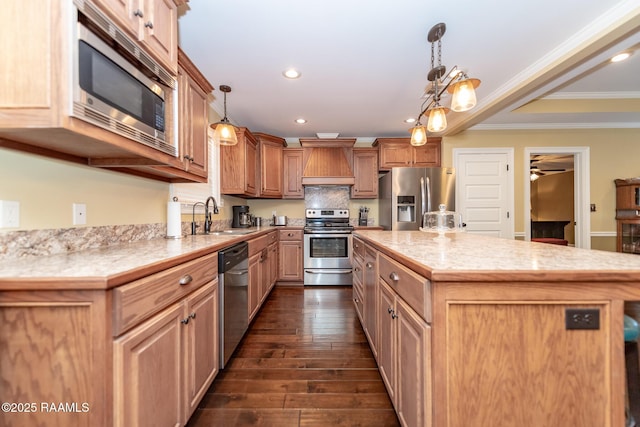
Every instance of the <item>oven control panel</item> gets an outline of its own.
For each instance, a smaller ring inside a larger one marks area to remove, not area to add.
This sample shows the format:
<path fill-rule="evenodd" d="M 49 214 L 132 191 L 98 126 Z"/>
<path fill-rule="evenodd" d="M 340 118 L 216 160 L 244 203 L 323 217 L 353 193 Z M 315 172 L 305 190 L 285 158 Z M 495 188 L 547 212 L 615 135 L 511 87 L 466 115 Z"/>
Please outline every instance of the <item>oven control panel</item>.
<path fill-rule="evenodd" d="M 305 217 L 308 218 L 349 218 L 349 209 L 319 209 L 321 208 L 315 209 L 305 209 Z"/>

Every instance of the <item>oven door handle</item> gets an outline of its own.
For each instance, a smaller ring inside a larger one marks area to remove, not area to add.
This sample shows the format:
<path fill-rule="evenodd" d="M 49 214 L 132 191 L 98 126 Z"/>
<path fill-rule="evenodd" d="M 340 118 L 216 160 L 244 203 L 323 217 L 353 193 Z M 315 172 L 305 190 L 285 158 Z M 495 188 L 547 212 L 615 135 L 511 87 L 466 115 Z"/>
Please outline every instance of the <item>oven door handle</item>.
<path fill-rule="evenodd" d="M 326 269 L 320 270 L 309 269 L 305 269 L 305 272 L 311 274 L 324 274 L 328 273 L 335 274 L 348 274 L 352 273 L 352 269 L 330 269 L 330 272 Z"/>

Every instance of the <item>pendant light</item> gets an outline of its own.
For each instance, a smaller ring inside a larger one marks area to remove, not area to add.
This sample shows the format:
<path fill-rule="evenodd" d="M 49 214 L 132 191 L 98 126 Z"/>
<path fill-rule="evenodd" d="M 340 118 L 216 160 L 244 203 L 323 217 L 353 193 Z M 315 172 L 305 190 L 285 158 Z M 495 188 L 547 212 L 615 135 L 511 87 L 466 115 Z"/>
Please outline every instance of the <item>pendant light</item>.
<path fill-rule="evenodd" d="M 232 146 L 237 144 L 236 128 L 230 123 L 227 117 L 226 98 L 227 93 L 231 92 L 231 87 L 222 84 L 219 88 L 224 94 L 224 116 L 222 120 L 211 125 L 214 130 L 213 138 L 215 143 L 222 145 Z"/>
<path fill-rule="evenodd" d="M 431 68 L 427 77 L 432 84 L 422 105 L 416 126 L 409 130 L 412 132 L 411 145 L 423 145 L 427 139 L 427 132 L 436 133 L 445 131 L 447 127 L 447 120 L 446 115 L 449 111 L 462 112 L 472 109 L 477 103 L 475 89 L 480 85 L 480 80 L 468 77 L 466 73 L 454 66 L 451 72 L 446 75 L 446 67 L 441 64 L 441 40 L 446 30 L 446 24 L 438 23 L 430 29 L 427 38 L 431 45 Z M 451 109 L 441 106 L 441 97 L 445 90 L 452 94 Z M 428 113 L 428 120 L 426 129 L 420 123 L 420 118 Z M 437 64 L 436 61 L 436 42 L 437 44 Z"/>
<path fill-rule="evenodd" d="M 460 80 L 450 85 L 448 89 L 448 92 L 452 93 L 451 110 L 457 112 L 462 112 L 467 111 L 475 107 L 477 101 L 475 92 L 475 88 L 479 86 L 481 80 L 468 78 L 464 73 Z"/>
<path fill-rule="evenodd" d="M 411 129 L 411 138 L 410 143 L 414 146 L 421 146 L 427 144 L 427 138 L 425 126 L 418 120 L 417 124 Z"/>

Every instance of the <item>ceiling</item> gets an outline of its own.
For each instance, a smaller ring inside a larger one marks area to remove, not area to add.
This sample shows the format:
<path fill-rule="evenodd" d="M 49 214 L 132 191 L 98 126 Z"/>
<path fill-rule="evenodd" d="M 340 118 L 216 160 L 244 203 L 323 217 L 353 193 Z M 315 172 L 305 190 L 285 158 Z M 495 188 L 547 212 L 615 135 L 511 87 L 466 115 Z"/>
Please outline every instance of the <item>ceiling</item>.
<path fill-rule="evenodd" d="M 408 137 L 410 125 L 403 120 L 418 115 L 427 82 L 431 52 L 427 34 L 432 25 L 444 21 L 447 30 L 442 39 L 442 63 L 449 71 L 455 64 L 483 82 L 477 89 L 478 105 L 467 113 L 448 113 L 449 126 L 443 135 L 455 134 L 471 127 L 482 129 L 640 128 L 640 3 L 636 0 L 544 0 L 517 2 L 510 0 L 480 0 L 452 6 L 431 0 L 269 0 L 191 0 L 179 10 L 179 45 L 215 87 L 212 107 L 222 116 L 222 93 L 217 89 L 222 84 L 231 86 L 232 92 L 227 95 L 227 115 L 234 125 L 287 138 L 314 137 L 319 133 L 338 133 L 340 137 L 357 137 L 364 141 L 378 137 Z M 620 51 L 635 51 L 627 61 L 613 64 L 607 60 Z M 303 75 L 295 80 L 284 79 L 282 72 L 289 67 L 296 67 Z M 300 126 L 293 121 L 302 116 L 309 122 Z"/>

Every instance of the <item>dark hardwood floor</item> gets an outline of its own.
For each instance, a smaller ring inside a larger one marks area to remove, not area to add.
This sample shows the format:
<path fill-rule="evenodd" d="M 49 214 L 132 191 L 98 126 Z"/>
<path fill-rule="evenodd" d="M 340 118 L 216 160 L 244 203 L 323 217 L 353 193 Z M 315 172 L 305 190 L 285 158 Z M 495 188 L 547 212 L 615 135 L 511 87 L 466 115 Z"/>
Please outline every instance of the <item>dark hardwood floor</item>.
<path fill-rule="evenodd" d="M 367 426 L 398 426 L 399 424 L 353 306 L 351 287 L 281 287 L 277 286 L 268 298 L 227 366 L 217 377 L 189 422 L 188 427 L 223 426 Z"/>

